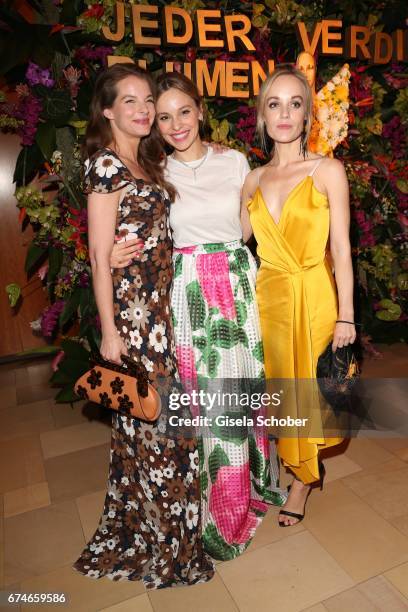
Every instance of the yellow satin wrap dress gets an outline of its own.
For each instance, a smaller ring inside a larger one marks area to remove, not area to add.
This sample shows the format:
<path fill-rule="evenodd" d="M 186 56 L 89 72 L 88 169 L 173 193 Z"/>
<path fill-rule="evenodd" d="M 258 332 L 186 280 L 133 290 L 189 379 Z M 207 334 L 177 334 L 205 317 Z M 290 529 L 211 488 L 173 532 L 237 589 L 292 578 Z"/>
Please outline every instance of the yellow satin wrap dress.
<path fill-rule="evenodd" d="M 258 246 L 257 251 L 260 261 L 256 287 L 264 350 L 266 378 L 271 379 L 303 379 L 303 386 L 295 401 L 303 405 L 297 407 L 289 406 L 288 413 L 308 414 L 313 425 L 311 433 L 308 438 L 293 436 L 278 440 L 278 453 L 286 466 L 304 483 L 310 483 L 319 479 L 318 453 L 320 449 L 338 444 L 343 440 L 338 437 L 325 437 L 322 422 L 321 404 L 316 387 L 316 372 L 317 360 L 332 338 L 338 311 L 336 285 L 326 253 L 329 234 L 329 206 L 327 197 L 316 189 L 312 177 L 320 159 L 311 172 L 291 190 L 283 206 L 279 223 L 275 222 L 268 209 L 259 186 L 248 204 L 250 219 Z"/>

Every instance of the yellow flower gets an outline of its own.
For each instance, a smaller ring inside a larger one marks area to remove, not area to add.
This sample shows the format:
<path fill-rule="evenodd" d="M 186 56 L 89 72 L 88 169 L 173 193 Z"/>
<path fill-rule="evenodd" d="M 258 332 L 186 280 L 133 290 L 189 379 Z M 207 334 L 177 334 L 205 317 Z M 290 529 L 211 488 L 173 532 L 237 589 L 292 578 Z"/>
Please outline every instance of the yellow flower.
<path fill-rule="evenodd" d="M 348 99 L 348 87 L 344 85 L 340 85 L 336 87 L 336 92 L 337 98 L 341 100 L 342 101 L 347 101 Z"/>

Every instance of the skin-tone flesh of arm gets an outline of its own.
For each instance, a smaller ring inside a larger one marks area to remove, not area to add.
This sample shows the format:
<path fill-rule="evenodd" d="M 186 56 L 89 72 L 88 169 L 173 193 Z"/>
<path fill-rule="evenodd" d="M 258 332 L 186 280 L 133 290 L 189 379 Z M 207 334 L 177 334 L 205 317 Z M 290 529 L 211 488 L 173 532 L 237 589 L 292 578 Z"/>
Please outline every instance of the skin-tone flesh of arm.
<path fill-rule="evenodd" d="M 126 346 L 118 334 L 114 320 L 113 297 L 113 287 L 109 261 L 115 234 L 115 227 L 120 191 L 108 194 L 91 193 L 88 197 L 88 217 L 89 249 L 92 271 L 94 292 L 100 318 L 102 331 L 101 355 L 107 360 L 117 363 L 121 363 L 120 354 L 127 354 Z M 100 213 L 103 208 L 103 214 Z"/>
<path fill-rule="evenodd" d="M 254 195 L 259 182 L 259 175 L 261 171 L 261 168 L 257 168 L 249 173 L 246 178 L 242 189 L 241 202 L 241 223 L 244 242 L 247 242 L 251 237 L 253 233 L 248 210 L 247 203 Z"/>
<path fill-rule="evenodd" d="M 354 318 L 353 299 L 353 274 L 349 236 L 350 219 L 349 198 L 349 188 L 346 173 L 341 162 L 335 159 L 327 159 L 324 163 L 324 173 L 317 173 L 321 183 L 324 175 L 324 187 L 330 204 L 330 251 L 333 262 L 339 302 L 339 312 L 338 319 L 353 322 Z M 334 331 L 333 350 L 346 344 L 353 343 L 356 336 L 354 326 L 338 322 Z"/>

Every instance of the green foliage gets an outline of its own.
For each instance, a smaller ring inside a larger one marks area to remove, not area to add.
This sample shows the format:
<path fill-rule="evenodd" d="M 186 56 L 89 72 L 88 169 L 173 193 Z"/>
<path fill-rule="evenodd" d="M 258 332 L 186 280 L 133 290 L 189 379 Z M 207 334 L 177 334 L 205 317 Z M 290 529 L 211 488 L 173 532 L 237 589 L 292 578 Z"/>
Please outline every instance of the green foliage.
<path fill-rule="evenodd" d="M 22 148 L 17 159 L 16 166 L 14 171 L 13 182 L 15 182 L 17 187 L 19 187 L 28 184 L 34 177 L 39 168 L 43 163 L 45 159 L 36 142 L 34 142 L 33 145 Z"/>
<path fill-rule="evenodd" d="M 25 269 L 27 273 L 32 272 L 33 268 L 38 265 L 39 261 L 43 261 L 45 255 L 47 251 L 45 248 L 39 246 L 34 242 L 32 242 L 29 247 L 27 252 L 25 264 Z"/>
<path fill-rule="evenodd" d="M 9 299 L 10 305 L 12 308 L 16 306 L 19 299 L 21 295 L 21 288 L 18 284 L 14 283 L 12 283 L 7 285 L 5 289 Z"/>

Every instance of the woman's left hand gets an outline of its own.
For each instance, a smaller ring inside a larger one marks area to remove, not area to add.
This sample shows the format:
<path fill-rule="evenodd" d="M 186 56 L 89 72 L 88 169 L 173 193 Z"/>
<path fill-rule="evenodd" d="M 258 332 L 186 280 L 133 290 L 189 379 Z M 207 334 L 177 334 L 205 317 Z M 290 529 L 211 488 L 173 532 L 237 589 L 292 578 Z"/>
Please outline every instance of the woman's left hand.
<path fill-rule="evenodd" d="M 138 261 L 143 251 L 144 242 L 140 239 L 136 238 L 128 241 L 120 242 L 115 242 L 112 249 L 110 257 L 110 266 L 112 269 L 125 267 L 131 265 L 134 259 Z"/>
<path fill-rule="evenodd" d="M 333 352 L 335 352 L 337 348 L 341 348 L 350 344 L 353 344 L 356 338 L 356 330 L 354 324 L 346 323 L 336 323 L 333 340 L 332 347 Z"/>
<path fill-rule="evenodd" d="M 229 147 L 220 143 L 203 141 L 203 144 L 208 147 L 212 148 L 215 154 L 221 154 L 229 150 Z"/>

